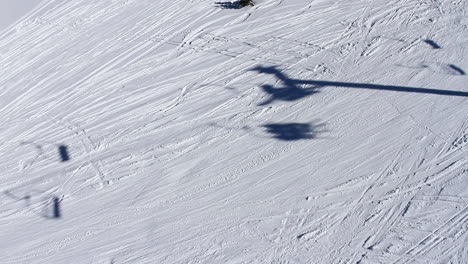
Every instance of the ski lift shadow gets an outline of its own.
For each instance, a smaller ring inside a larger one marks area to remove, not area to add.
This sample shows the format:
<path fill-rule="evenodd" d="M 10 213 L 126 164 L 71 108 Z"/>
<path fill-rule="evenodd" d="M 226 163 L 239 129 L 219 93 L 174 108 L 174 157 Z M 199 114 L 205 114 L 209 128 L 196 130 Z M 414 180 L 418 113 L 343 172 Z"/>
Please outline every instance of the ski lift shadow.
<path fill-rule="evenodd" d="M 240 9 L 244 7 L 251 6 L 255 5 L 254 4 L 251 0 L 238 0 L 240 1 L 228 2 L 215 2 L 216 6 L 223 9 Z"/>
<path fill-rule="evenodd" d="M 54 195 L 50 196 L 48 194 L 45 199 L 40 199 L 38 203 L 42 203 L 43 210 L 38 210 L 32 207 L 32 195 L 31 193 L 24 196 L 20 197 L 13 194 L 9 191 L 4 191 L 4 194 L 8 197 L 17 201 L 18 202 L 25 201 L 26 207 L 30 210 L 35 214 L 47 219 L 58 219 L 62 218 L 61 201 L 62 203 L 63 198 L 59 198 L 59 197 Z M 35 190 L 32 193 L 42 194 L 42 192 Z"/>
<path fill-rule="evenodd" d="M 277 87 L 267 84 L 263 84 L 261 87 L 264 92 L 269 95 L 268 99 L 258 104 L 258 106 L 262 106 L 270 104 L 276 101 L 296 101 L 314 94 L 327 87 L 338 87 L 356 89 L 362 89 L 386 91 L 413 93 L 438 95 L 445 96 L 468 97 L 468 92 L 462 91 L 412 87 L 390 85 L 386 85 L 362 83 L 338 82 L 334 81 L 310 80 L 293 79 L 283 72 L 276 66 L 257 66 L 249 70 L 264 74 L 269 74 L 274 76 L 281 82 L 282 86 Z M 449 66 L 460 75 L 466 74 L 463 70 L 453 65 Z"/>

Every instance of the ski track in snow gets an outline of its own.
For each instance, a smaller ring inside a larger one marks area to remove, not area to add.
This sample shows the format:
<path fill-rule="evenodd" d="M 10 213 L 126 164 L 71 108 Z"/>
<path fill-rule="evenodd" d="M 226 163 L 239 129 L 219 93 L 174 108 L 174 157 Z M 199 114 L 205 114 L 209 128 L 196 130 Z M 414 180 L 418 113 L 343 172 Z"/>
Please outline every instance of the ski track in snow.
<path fill-rule="evenodd" d="M 376 0 L 355 1 L 307 0 L 258 0 L 252 8 L 222 9 L 212 1 L 193 0 L 153 1 L 146 0 L 86 1 L 43 0 L 22 18 L 0 32 L 0 167 L 2 171 L 0 210 L 0 255 L 5 263 L 245 263 L 467 263 L 468 241 L 468 101 L 466 84 L 468 24 L 466 1 Z M 388 90 L 389 86 L 458 91 L 458 96 Z M 58 147 L 65 146 L 71 159 L 64 162 Z M 336 86 L 319 86 L 320 81 L 337 82 Z M 54 207 L 61 210 L 61 218 L 53 219 Z M 288 97 L 279 90 L 290 90 Z"/>

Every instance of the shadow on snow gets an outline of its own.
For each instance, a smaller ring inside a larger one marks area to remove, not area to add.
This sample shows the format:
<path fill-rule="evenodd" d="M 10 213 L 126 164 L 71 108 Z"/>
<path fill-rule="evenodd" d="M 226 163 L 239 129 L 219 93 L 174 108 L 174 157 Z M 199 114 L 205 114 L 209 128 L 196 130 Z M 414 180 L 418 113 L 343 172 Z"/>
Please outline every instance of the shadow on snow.
<path fill-rule="evenodd" d="M 248 0 L 238 0 L 240 1 L 228 2 L 215 2 L 218 8 L 219 7 L 223 9 L 240 9 L 247 6 L 253 6 L 253 2 Z"/>
<path fill-rule="evenodd" d="M 313 139 L 317 137 L 318 133 L 323 132 L 321 128 L 325 126 L 324 124 L 319 124 L 297 123 L 272 123 L 261 126 L 266 129 L 267 132 L 273 135 L 273 138 L 286 141 L 290 141 L 306 139 Z"/>
<path fill-rule="evenodd" d="M 15 195 L 9 191 L 4 191 L 4 194 L 8 197 L 17 201 L 18 202 L 24 201 L 26 207 L 34 213 L 45 218 L 50 219 L 59 219 L 62 217 L 61 208 L 61 201 L 62 199 L 56 196 L 51 197 L 47 194 L 44 198 L 44 194 L 45 193 L 33 190 L 32 192 L 28 194 L 23 196 L 19 196 Z M 33 193 L 37 197 L 35 202 L 33 202 Z M 40 205 L 41 210 L 37 211 L 37 205 Z M 33 206 L 33 203 L 36 204 Z"/>
<path fill-rule="evenodd" d="M 261 86 L 262 90 L 266 93 L 270 95 L 270 98 L 258 105 L 260 106 L 270 104 L 276 100 L 289 101 L 295 101 L 319 92 L 319 89 L 328 86 L 344 87 L 349 88 L 366 89 L 401 92 L 416 93 L 421 93 L 439 95 L 451 96 L 468 97 L 468 92 L 422 88 L 400 86 L 384 85 L 361 83 L 338 82 L 330 81 L 306 80 L 292 79 L 285 74 L 275 66 L 271 66 L 267 67 L 263 66 L 258 66 L 250 69 L 259 73 L 270 74 L 274 75 L 282 83 L 283 87 L 275 87 L 271 85 L 265 84 Z M 313 86 L 311 87 L 303 88 L 302 86 Z M 464 74 L 463 70 L 458 73 Z"/>

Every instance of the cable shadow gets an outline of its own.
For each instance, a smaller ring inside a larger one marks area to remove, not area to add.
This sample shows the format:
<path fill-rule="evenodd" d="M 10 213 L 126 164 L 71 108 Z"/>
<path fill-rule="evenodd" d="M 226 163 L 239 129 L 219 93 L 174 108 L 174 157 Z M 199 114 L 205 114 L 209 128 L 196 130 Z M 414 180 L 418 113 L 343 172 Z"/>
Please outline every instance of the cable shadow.
<path fill-rule="evenodd" d="M 459 67 L 455 65 L 451 64 L 449 64 L 448 67 L 455 71 L 458 75 L 466 75 L 466 73 Z"/>
<path fill-rule="evenodd" d="M 324 132 L 324 128 L 325 124 L 294 123 L 271 123 L 263 125 L 267 132 L 271 134 L 273 138 L 280 140 L 287 141 L 291 141 L 309 139 L 313 139 L 317 137 L 319 133 Z"/>
<path fill-rule="evenodd" d="M 432 94 L 437 95 L 451 96 L 468 97 L 468 92 L 422 88 L 400 86 L 384 85 L 361 83 L 336 82 L 332 81 L 325 81 L 307 80 L 293 79 L 285 74 L 275 66 L 256 66 L 250 70 L 261 73 L 274 75 L 282 83 L 283 87 L 274 87 L 270 85 L 261 85 L 264 92 L 270 95 L 270 98 L 263 102 L 258 104 L 260 106 L 270 104 L 277 100 L 284 101 L 295 101 L 319 92 L 319 89 L 330 86 L 350 88 L 365 89 L 400 92 Z M 313 86 L 311 87 L 304 88 L 300 86 Z"/>

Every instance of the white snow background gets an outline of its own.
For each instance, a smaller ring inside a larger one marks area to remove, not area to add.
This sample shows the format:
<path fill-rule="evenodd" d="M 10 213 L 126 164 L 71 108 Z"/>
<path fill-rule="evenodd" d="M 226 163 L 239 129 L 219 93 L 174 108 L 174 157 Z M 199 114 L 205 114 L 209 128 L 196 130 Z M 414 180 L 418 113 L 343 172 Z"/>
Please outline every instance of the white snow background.
<path fill-rule="evenodd" d="M 464 0 L 256 0 L 254 6 L 242 8 L 224 0 L 139 0 L 0 0 L 0 263 L 390 263 L 468 263 L 468 19 L 468 2 Z"/>

